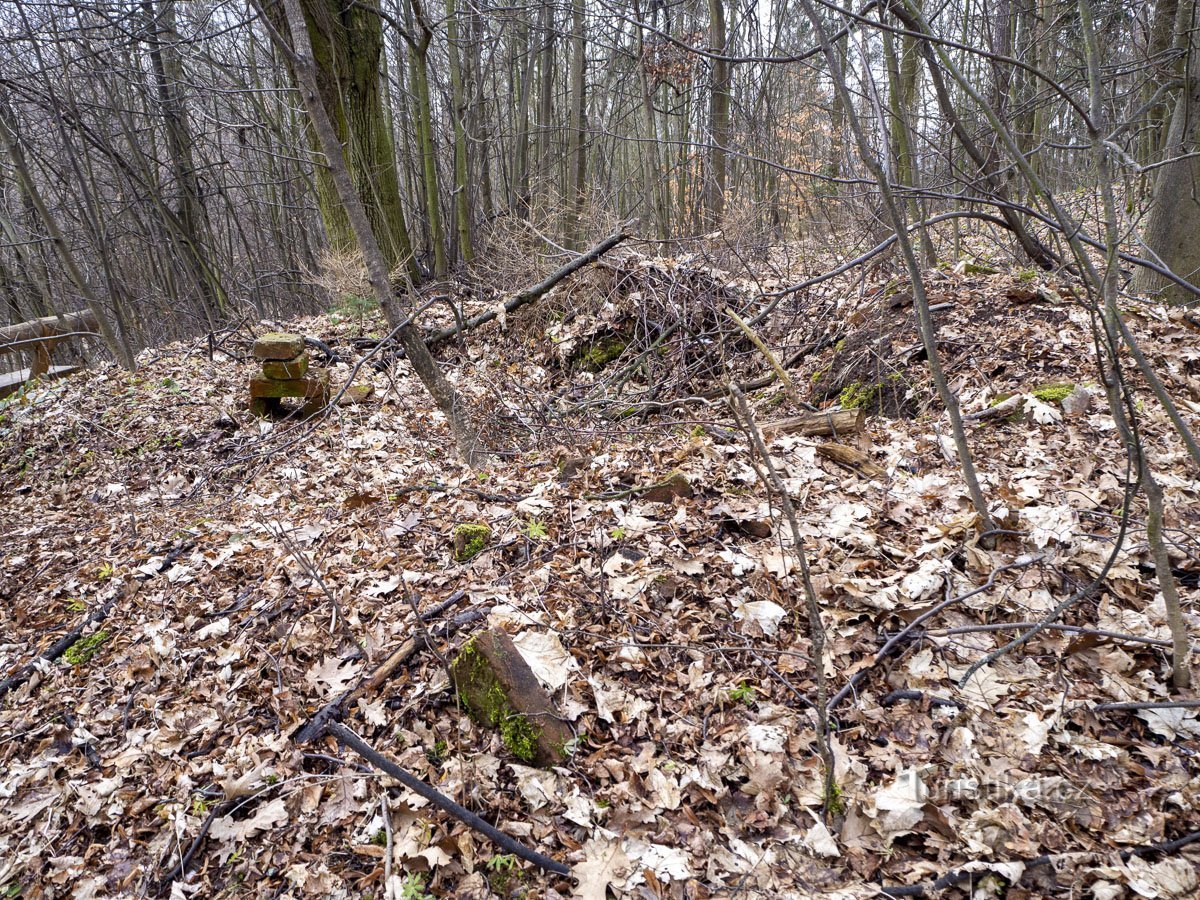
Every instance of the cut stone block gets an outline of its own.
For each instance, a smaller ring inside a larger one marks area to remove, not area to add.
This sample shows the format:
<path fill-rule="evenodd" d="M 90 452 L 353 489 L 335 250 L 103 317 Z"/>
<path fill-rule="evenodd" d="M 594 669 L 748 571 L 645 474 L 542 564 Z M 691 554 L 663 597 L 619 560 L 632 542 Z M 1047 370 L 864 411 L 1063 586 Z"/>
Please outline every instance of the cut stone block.
<path fill-rule="evenodd" d="M 674 472 L 661 482 L 639 491 L 640 499 L 650 502 L 663 503 L 673 502 L 677 498 L 686 498 L 694 496 L 694 491 L 687 476 L 680 472 Z"/>
<path fill-rule="evenodd" d="M 328 371 L 316 370 L 303 379 L 279 380 L 256 376 L 251 377 L 249 386 L 251 412 L 260 417 L 278 408 L 280 399 L 294 397 L 306 400 L 299 413 L 304 416 L 315 414 L 327 404 L 330 396 Z"/>
<path fill-rule="evenodd" d="M 269 359 L 264 361 L 262 367 L 263 375 L 267 378 L 279 380 L 292 380 L 304 377 L 308 369 L 309 359 L 307 352 L 301 352 L 300 354 L 288 360 Z"/>
<path fill-rule="evenodd" d="M 256 339 L 253 349 L 253 354 L 255 358 L 266 360 L 276 360 L 285 361 L 292 360 L 304 352 L 304 339 L 302 335 L 290 333 L 275 332 L 263 334 Z"/>
<path fill-rule="evenodd" d="M 472 718 L 480 725 L 498 729 L 506 748 L 524 763 L 542 766 L 560 764 L 570 756 L 570 745 L 574 737 L 571 729 L 558 713 L 551 699 L 506 633 L 498 629 L 490 629 L 475 636 L 463 647 L 450 668 L 456 689 Z"/>
<path fill-rule="evenodd" d="M 370 384 L 359 384 L 351 384 L 342 395 L 338 401 L 338 406 L 344 406 L 363 403 L 373 395 L 374 386 Z"/>
<path fill-rule="evenodd" d="M 305 378 L 282 380 L 257 376 L 250 378 L 250 397 L 255 398 L 278 398 L 299 397 L 306 398 L 328 391 L 328 372 L 316 372 Z"/>

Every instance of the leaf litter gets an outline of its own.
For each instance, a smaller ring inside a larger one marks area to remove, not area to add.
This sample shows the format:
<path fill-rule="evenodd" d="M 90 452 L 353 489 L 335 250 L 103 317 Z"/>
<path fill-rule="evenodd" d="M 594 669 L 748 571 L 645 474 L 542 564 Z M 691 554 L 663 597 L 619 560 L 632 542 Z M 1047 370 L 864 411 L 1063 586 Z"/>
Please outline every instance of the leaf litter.
<path fill-rule="evenodd" d="M 675 263 L 629 257 L 612 277 L 625 294 L 591 314 L 548 324 L 539 312 L 474 336 L 448 366 L 461 391 L 493 415 L 494 441 L 507 455 L 478 474 L 457 465 L 445 424 L 402 361 L 359 372 L 374 381 L 375 402 L 339 409 L 313 428 L 251 419 L 244 409 L 245 363 L 180 344 L 143 354 L 136 376 L 109 369 L 36 389 L 1 412 L 0 678 L 14 672 L 93 611 L 111 603 L 95 652 L 81 664 L 40 661 L 0 708 L 0 886 L 32 896 L 400 896 L 410 874 L 434 896 L 654 897 L 879 895 L 879 885 L 929 884 L 948 871 L 969 870 L 976 896 L 1096 896 L 1187 897 L 1197 890 L 1197 847 L 1146 859 L 1123 851 L 1200 831 L 1200 728 L 1194 708 L 1098 713 L 1096 704 L 1166 701 L 1165 621 L 1139 511 L 1099 593 L 1062 620 L 1085 631 L 1050 630 L 956 686 L 969 665 L 1016 634 L 992 626 L 1033 621 L 1106 566 L 1117 534 L 1127 475 L 1110 418 L 1098 407 L 1073 415 L 1031 393 L 1044 382 L 1089 382 L 1086 314 L 1064 300 L 1016 301 L 1011 277 L 945 275 L 932 284 L 949 370 L 968 413 L 1020 393 L 1023 413 L 977 423 L 971 443 L 1002 534 L 995 548 L 982 545 L 922 369 L 881 290 L 836 311 L 849 339 L 803 356 L 792 377 L 814 386 L 886 317 L 890 347 L 878 357 L 900 373 L 905 392 L 850 441 L 887 472 L 870 479 L 816 455 L 818 440 L 780 433 L 768 446 L 797 508 L 829 637 L 827 672 L 834 689 L 863 673 L 833 714 L 836 799 L 827 818 L 813 712 L 814 680 L 793 553 L 724 410 L 631 423 L 536 424 L 535 396 L 560 410 L 604 386 L 602 377 L 563 364 L 596 331 L 613 333 Z M 412 604 L 427 610 L 460 589 L 466 596 L 427 627 L 476 609 L 482 621 L 434 642 L 446 657 L 484 624 L 506 629 L 575 732 L 569 763 L 546 771 L 525 767 L 457 706 L 438 656 L 424 651 L 345 713 L 347 724 L 410 771 L 528 845 L 572 865 L 573 879 L 522 868 L 506 879 L 495 846 L 349 755 L 331 738 L 300 746 L 290 737 L 325 703 L 350 689 L 418 630 Z M 1195 635 L 1200 485 L 1164 415 L 1146 391 L 1142 432 L 1166 491 L 1172 552 Z M 1196 336 L 1181 319 L 1146 315 L 1130 322 L 1197 428 L 1200 392 Z M 911 621 L 1019 561 L 988 588 L 946 608 L 878 664 L 881 644 Z M 460 563 L 451 536 L 460 523 L 486 523 L 492 534 L 483 553 Z M 628 488 L 657 482 L 681 471 L 693 494 L 650 503 Z M 319 317 L 288 326 L 348 348 L 349 325 Z M 787 412 L 788 398 L 770 386 L 752 397 L 763 422 Z M 536 351 L 548 330 L 561 346 Z M 696 284 L 733 283 L 715 271 Z"/>

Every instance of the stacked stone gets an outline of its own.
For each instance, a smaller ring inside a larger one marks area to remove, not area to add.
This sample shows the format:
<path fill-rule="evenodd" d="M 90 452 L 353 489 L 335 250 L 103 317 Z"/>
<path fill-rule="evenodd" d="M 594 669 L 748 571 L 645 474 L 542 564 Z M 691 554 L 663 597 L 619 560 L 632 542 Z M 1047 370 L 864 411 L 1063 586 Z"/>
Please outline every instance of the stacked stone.
<path fill-rule="evenodd" d="M 281 398 L 302 398 L 304 403 L 300 411 L 303 416 L 314 414 L 327 404 L 330 396 L 328 371 L 316 369 L 309 371 L 309 360 L 302 335 L 287 333 L 267 333 L 258 338 L 254 344 L 253 356 L 262 361 L 262 374 L 250 377 L 250 410 L 260 417 L 279 410 Z"/>

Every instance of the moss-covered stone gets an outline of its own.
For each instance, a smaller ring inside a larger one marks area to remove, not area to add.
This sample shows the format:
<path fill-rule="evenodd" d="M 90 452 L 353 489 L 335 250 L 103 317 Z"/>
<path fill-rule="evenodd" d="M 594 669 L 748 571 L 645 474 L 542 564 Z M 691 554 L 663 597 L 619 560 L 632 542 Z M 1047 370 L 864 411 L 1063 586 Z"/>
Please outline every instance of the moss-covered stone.
<path fill-rule="evenodd" d="M 597 372 L 603 369 L 607 364 L 620 356 L 628 345 L 628 339 L 616 334 L 594 339 L 585 345 L 576 353 L 575 358 L 576 365 L 590 372 Z"/>
<path fill-rule="evenodd" d="M 573 737 L 570 729 L 555 710 L 549 697 L 506 633 L 498 629 L 491 629 L 474 636 L 463 648 L 450 667 L 455 687 L 469 714 L 479 725 L 497 729 L 505 748 L 522 762 L 532 765 L 551 765 L 564 761 L 569 754 L 566 749 Z"/>
<path fill-rule="evenodd" d="M 262 367 L 263 374 L 266 378 L 280 380 L 291 380 L 303 378 L 308 371 L 309 359 L 307 352 L 302 352 L 289 360 L 264 360 Z"/>
<path fill-rule="evenodd" d="M 270 332 L 257 337 L 253 347 L 253 354 L 255 358 L 263 360 L 276 360 L 283 361 L 292 360 L 304 352 L 304 337 L 299 334 L 279 332 Z"/>
<path fill-rule="evenodd" d="M 453 533 L 454 559 L 459 562 L 466 562 L 474 557 L 484 550 L 491 535 L 491 529 L 487 525 L 476 523 L 464 523 L 456 526 Z"/>
<path fill-rule="evenodd" d="M 1044 403 L 1059 403 L 1071 394 L 1075 390 L 1076 385 L 1072 383 L 1050 383 L 1034 389 L 1031 393 L 1035 398 Z"/>

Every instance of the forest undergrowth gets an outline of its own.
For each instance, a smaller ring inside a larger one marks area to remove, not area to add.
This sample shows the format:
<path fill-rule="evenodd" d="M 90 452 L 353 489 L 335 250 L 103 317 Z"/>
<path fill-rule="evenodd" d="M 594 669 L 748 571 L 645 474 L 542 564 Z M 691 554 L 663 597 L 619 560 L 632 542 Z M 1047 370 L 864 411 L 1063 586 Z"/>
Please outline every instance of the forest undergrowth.
<path fill-rule="evenodd" d="M 437 346 L 443 369 L 476 410 L 492 461 L 474 472 L 458 462 L 445 424 L 402 359 L 384 347 L 352 373 L 374 396 L 306 422 L 255 420 L 245 406 L 253 334 L 282 326 L 328 344 L 334 384 L 344 383 L 387 328 L 368 307 L 143 351 L 136 375 L 109 367 L 32 389 L 0 406 L 0 894 L 7 896 L 688 897 L 917 895 L 1039 897 L 1191 897 L 1200 883 L 1200 718 L 1170 690 L 1170 640 L 1140 506 L 1126 502 L 1132 474 L 1097 380 L 1089 312 L 1069 284 L 1039 273 L 971 265 L 929 273 L 927 287 L 947 376 L 960 400 L 997 531 L 981 536 L 927 370 L 904 278 L 881 267 L 761 303 L 788 280 L 723 273 L 700 258 L 654 258 L 624 248 L 515 314 Z M 442 662 L 487 624 L 507 630 L 574 732 L 566 765 L 533 769 L 459 707 Z M 533 869 L 374 770 L 330 736 L 305 745 L 294 739 L 307 720 L 427 626 L 434 642 L 344 712 L 343 724 L 421 778 L 518 840 L 572 867 L 570 878 Z M 1155 396 L 1135 384 L 1141 438 L 1165 492 L 1167 537 L 1191 636 L 1200 640 L 1200 480 Z M 825 628 L 833 792 L 826 790 L 816 725 L 812 650 L 790 529 L 757 473 L 751 439 L 723 397 L 728 380 L 741 381 L 796 514 Z M 1193 429 L 1200 428 L 1200 322 L 1184 310 L 1125 304 L 1129 323 Z M 1099 586 L 1050 629 L 959 683 L 968 668 L 1094 579 Z M 779 425 L 811 408 L 862 408 L 862 431 L 808 438 Z M 725 309 L 737 309 L 790 375 L 786 386 Z M 462 526 L 487 526 L 473 556 L 454 537 Z M 23 668 L 82 623 L 64 653 Z M 445 304 L 431 308 L 427 328 L 454 324 Z M 885 652 L 883 645 L 940 605 Z M 442 610 L 419 627 L 415 610 Z"/>

